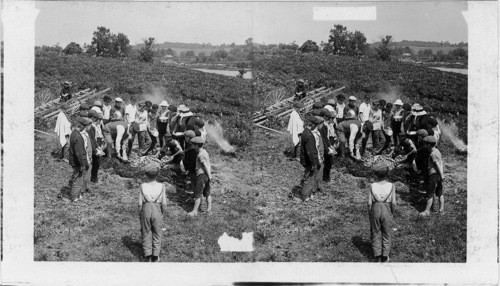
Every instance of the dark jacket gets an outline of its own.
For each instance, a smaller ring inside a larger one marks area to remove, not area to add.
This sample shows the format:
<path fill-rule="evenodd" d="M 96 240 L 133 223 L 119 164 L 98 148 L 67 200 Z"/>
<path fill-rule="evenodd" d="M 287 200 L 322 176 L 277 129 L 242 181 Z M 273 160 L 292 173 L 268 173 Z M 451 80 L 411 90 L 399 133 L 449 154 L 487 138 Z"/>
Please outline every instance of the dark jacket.
<path fill-rule="evenodd" d="M 327 153 L 327 151 L 331 145 L 330 141 L 328 137 L 328 128 L 325 123 L 323 125 L 319 130 L 320 133 L 323 140 L 323 144 L 325 152 L 325 156 Z"/>
<path fill-rule="evenodd" d="M 315 138 L 311 131 L 307 128 L 305 128 L 301 135 L 301 142 L 300 163 L 304 166 L 315 166 L 319 165 L 318 152 L 316 148 L 316 143 Z"/>
<path fill-rule="evenodd" d="M 87 157 L 84 141 L 83 137 L 77 129 L 74 129 L 70 135 L 69 154 L 69 162 L 71 166 L 76 167 L 84 167 L 88 166 Z"/>
<path fill-rule="evenodd" d="M 424 130 L 430 129 L 429 122 L 430 116 L 427 114 L 423 115 L 415 116 L 414 115 L 410 115 L 408 119 L 409 121 L 409 125 L 408 127 L 409 131 L 417 131 L 421 129 L 426 129 Z"/>

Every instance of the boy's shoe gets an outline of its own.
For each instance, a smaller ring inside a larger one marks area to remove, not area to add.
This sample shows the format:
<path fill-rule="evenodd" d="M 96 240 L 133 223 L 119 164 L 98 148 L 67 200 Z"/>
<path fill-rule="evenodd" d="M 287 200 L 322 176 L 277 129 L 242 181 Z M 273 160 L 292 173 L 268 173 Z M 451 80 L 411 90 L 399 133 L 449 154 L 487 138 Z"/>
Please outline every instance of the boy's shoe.
<path fill-rule="evenodd" d="M 381 256 L 381 262 L 389 262 L 389 257 L 387 256 Z"/>
<path fill-rule="evenodd" d="M 422 217 L 426 217 L 430 215 L 429 212 L 424 211 L 418 214 L 420 215 L 418 216 Z"/>
<path fill-rule="evenodd" d="M 160 261 L 160 257 L 158 256 L 152 256 L 151 262 L 159 262 Z"/>
<path fill-rule="evenodd" d="M 152 256 L 147 256 L 146 259 L 147 262 L 152 262 Z"/>

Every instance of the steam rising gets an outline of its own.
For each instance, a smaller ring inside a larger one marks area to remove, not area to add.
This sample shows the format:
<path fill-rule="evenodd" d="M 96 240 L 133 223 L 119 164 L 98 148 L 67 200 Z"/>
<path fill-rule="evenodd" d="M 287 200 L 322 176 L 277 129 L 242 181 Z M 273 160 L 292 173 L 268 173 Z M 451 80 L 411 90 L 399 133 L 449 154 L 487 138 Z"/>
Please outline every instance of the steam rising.
<path fill-rule="evenodd" d="M 217 143 L 222 150 L 227 153 L 233 153 L 235 152 L 235 148 L 229 144 L 227 140 L 223 138 L 223 130 L 219 123 L 215 122 L 214 124 L 206 124 L 205 127 L 207 134 L 208 139 Z"/>
<path fill-rule="evenodd" d="M 167 97 L 167 91 L 165 87 L 152 87 L 149 92 L 146 93 L 142 95 L 145 101 L 150 101 L 155 104 L 159 104 L 161 101 L 166 100 L 170 105 L 172 100 Z"/>
<path fill-rule="evenodd" d="M 459 150 L 459 151 L 464 152 L 468 149 L 464 142 L 460 139 L 458 137 L 456 134 L 458 133 L 458 128 L 454 122 L 453 121 L 448 124 L 441 121 L 441 120 L 437 119 L 438 121 L 439 126 L 444 137 L 454 144 L 453 145 Z"/>

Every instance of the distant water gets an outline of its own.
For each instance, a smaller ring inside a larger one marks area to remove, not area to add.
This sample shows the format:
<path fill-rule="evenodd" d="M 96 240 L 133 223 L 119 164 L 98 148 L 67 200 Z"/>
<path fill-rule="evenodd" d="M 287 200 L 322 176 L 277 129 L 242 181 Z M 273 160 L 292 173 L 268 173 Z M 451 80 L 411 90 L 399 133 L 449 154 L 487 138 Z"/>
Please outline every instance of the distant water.
<path fill-rule="evenodd" d="M 437 69 L 442 71 L 449 72 L 459 73 L 467 75 L 468 73 L 468 69 L 451 68 L 437 67 L 432 67 L 433 69 Z"/>
<path fill-rule="evenodd" d="M 206 69 L 203 69 L 197 68 L 193 70 L 203 71 L 202 72 L 219 74 L 227 76 L 236 77 L 239 73 L 239 71 L 225 70 Z M 247 71 L 243 76 L 244 79 L 251 79 L 252 77 L 252 73 L 251 71 Z"/>

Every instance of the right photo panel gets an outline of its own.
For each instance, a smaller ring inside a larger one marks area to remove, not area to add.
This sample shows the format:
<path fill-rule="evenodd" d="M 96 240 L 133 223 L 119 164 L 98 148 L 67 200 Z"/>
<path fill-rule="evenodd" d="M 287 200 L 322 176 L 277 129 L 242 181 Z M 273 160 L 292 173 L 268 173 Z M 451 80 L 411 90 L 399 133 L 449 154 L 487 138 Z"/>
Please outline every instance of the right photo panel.
<path fill-rule="evenodd" d="M 467 170 L 468 30 L 463 14 L 467 9 L 467 2 L 345 3 L 260 3 L 253 6 L 252 70 L 253 92 L 256 104 L 252 119 L 254 128 L 250 151 L 254 160 L 253 185 L 259 191 L 253 195 L 256 209 L 255 252 L 257 261 L 306 262 L 466 262 L 467 228 Z"/>

